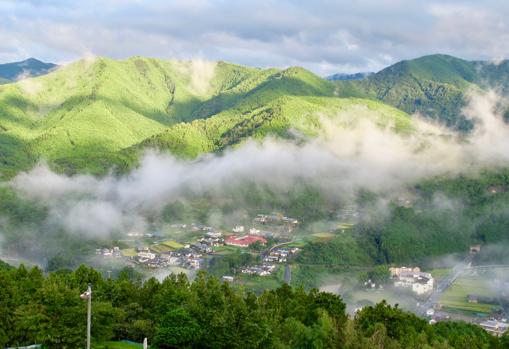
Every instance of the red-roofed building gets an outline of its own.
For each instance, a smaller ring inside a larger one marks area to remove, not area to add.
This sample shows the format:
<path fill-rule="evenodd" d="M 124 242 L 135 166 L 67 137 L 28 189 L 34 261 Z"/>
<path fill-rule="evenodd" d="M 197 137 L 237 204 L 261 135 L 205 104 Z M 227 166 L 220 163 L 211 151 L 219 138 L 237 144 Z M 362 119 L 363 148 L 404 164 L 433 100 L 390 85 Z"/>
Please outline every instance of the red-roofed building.
<path fill-rule="evenodd" d="M 228 245 L 236 246 L 241 247 L 247 247 L 252 244 L 256 243 L 258 240 L 261 244 L 265 245 L 268 241 L 266 239 L 260 236 L 254 236 L 248 235 L 240 237 L 235 237 L 237 236 L 232 235 L 225 240 L 225 244 Z"/>

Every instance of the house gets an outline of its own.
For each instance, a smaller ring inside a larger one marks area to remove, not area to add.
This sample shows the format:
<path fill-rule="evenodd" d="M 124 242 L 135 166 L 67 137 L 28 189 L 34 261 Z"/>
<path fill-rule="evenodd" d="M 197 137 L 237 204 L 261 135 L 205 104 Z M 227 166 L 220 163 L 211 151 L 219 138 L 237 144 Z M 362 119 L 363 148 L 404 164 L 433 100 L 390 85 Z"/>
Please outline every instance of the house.
<path fill-rule="evenodd" d="M 403 267 L 405 266 L 401 267 L 390 267 L 389 270 L 390 274 L 391 272 L 391 277 L 397 277 L 402 273 L 411 272 L 415 273 L 419 273 L 421 271 L 419 267 L 413 267 L 415 268 L 407 267 Z"/>
<path fill-rule="evenodd" d="M 141 259 L 143 259 L 152 260 L 156 258 L 156 254 L 153 253 L 148 251 L 140 251 L 142 252 L 138 252 L 137 256 Z"/>
<path fill-rule="evenodd" d="M 496 336 L 498 337 L 502 336 L 505 332 L 509 330 L 509 323 L 493 320 L 486 320 L 488 321 L 481 322 L 479 325 L 485 330 L 491 334 Z"/>
<path fill-rule="evenodd" d="M 251 235 L 258 235 L 260 234 L 260 230 L 255 228 L 250 228 L 249 233 Z"/>
<path fill-rule="evenodd" d="M 237 237 L 234 235 L 232 235 L 225 240 L 225 244 L 228 245 L 242 247 L 247 247 L 259 241 L 259 242 L 264 245 L 268 242 L 267 241 L 266 239 L 260 236 L 254 236 L 246 235 L 241 237 Z"/>
<path fill-rule="evenodd" d="M 245 229 L 244 230 L 244 226 L 238 225 L 232 229 L 233 232 L 238 233 L 243 233 Z"/>
<path fill-rule="evenodd" d="M 222 276 L 221 280 L 224 282 L 234 282 L 234 277 L 232 276 Z"/>
<path fill-rule="evenodd" d="M 476 254 L 480 252 L 481 248 L 480 244 L 474 244 L 476 245 L 471 245 L 470 248 L 470 253 L 472 254 Z"/>
<path fill-rule="evenodd" d="M 471 303 L 477 303 L 479 302 L 479 298 L 478 295 L 470 294 L 468 294 L 467 299 L 468 302 Z"/>
<path fill-rule="evenodd" d="M 422 272 L 406 271 L 402 271 L 395 278 L 394 286 L 400 288 L 408 288 L 418 295 L 423 295 L 428 293 L 432 291 L 434 284 L 434 280 L 431 274 Z M 413 269 L 418 269 L 417 267 Z"/>
<path fill-rule="evenodd" d="M 206 233 L 206 236 L 213 239 L 218 239 L 222 237 L 222 234 L 223 233 L 210 231 Z"/>

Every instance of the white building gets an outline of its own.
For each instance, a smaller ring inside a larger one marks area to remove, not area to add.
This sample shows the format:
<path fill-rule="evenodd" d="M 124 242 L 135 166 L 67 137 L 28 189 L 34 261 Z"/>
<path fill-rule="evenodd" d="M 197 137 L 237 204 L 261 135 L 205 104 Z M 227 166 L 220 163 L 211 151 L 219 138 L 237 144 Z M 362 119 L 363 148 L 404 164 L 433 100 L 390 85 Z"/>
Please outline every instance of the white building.
<path fill-rule="evenodd" d="M 396 278 L 394 285 L 395 287 L 404 288 L 408 288 L 418 295 L 423 295 L 428 293 L 432 291 L 434 284 L 434 280 L 431 274 L 422 272 L 406 271 L 402 271 Z"/>
<path fill-rule="evenodd" d="M 239 233 L 243 233 L 245 229 L 244 226 L 239 225 L 237 226 L 232 229 L 234 231 L 232 232 Z"/>
<path fill-rule="evenodd" d="M 156 254 L 153 253 L 148 251 L 142 251 L 137 253 L 138 257 L 145 259 L 152 260 L 156 258 Z"/>
<path fill-rule="evenodd" d="M 250 228 L 249 233 L 251 235 L 258 235 L 260 234 L 260 230 L 255 228 Z"/>

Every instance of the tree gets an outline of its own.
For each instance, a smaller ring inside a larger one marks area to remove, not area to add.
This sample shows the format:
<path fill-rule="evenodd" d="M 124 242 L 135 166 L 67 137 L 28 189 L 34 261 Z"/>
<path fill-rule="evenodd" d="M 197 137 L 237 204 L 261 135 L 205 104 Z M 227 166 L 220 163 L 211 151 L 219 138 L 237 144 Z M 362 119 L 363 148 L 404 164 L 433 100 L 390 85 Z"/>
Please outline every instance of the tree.
<path fill-rule="evenodd" d="M 157 327 L 154 339 L 154 343 L 157 347 L 162 349 L 171 348 L 175 348 L 190 347 L 194 343 L 198 342 L 201 336 L 201 329 L 196 319 L 191 316 L 186 309 L 180 307 L 168 311 L 162 319 L 160 324 Z"/>

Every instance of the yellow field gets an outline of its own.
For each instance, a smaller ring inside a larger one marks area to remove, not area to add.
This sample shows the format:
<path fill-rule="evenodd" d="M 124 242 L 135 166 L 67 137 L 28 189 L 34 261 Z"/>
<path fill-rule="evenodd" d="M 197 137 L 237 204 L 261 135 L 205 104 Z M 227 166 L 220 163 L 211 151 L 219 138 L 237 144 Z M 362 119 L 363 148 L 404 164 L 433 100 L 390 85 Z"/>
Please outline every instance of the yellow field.
<path fill-rule="evenodd" d="M 121 250 L 122 255 L 128 257 L 132 257 L 137 255 L 137 253 L 135 249 L 133 248 L 129 248 Z"/>
<path fill-rule="evenodd" d="M 315 233 L 311 235 L 313 238 L 313 240 L 322 242 L 325 241 L 332 240 L 330 239 L 334 238 L 335 234 L 327 232 L 323 232 L 319 233 Z"/>
<path fill-rule="evenodd" d="M 185 246 L 179 243 L 174 240 L 167 240 L 155 245 L 151 245 L 150 249 L 156 252 L 160 253 L 172 251 L 180 249 L 184 247 Z"/>

